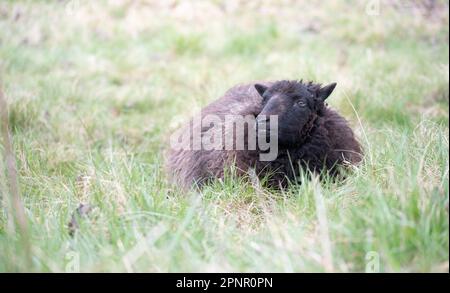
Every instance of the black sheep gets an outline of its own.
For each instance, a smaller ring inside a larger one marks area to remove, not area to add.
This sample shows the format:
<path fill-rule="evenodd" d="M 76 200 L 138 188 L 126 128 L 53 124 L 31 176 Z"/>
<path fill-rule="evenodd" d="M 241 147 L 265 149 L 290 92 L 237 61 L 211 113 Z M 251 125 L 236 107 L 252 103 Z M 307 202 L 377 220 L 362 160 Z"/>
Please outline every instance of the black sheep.
<path fill-rule="evenodd" d="M 200 118 L 216 117 L 214 121 L 203 123 L 201 119 L 192 121 L 173 136 L 179 142 L 180 136 L 188 136 L 181 147 L 173 147 L 169 150 L 166 166 L 172 180 L 184 189 L 195 185 L 200 186 L 213 179 L 223 178 L 225 169 L 235 165 L 238 176 L 246 175 L 250 167 L 254 169 L 259 178 L 268 178 L 267 185 L 275 187 L 283 187 L 297 178 L 301 169 L 317 173 L 327 172 L 333 176 L 338 174 L 338 166 L 355 165 L 362 160 L 362 150 L 346 120 L 324 103 L 335 87 L 335 83 L 323 87 L 318 83 L 282 80 L 284 81 L 254 83 L 236 86 L 227 91 L 224 96 L 204 108 L 201 112 Z M 277 153 L 272 160 L 262 160 L 260 156 L 268 152 L 258 146 L 251 148 L 249 135 L 253 129 L 257 129 L 256 135 L 258 140 L 262 137 L 269 140 L 278 134 Z M 241 133 L 243 138 L 243 148 L 238 147 L 238 129 L 230 132 L 226 125 L 230 125 L 230 121 L 226 122 L 227 117 L 249 117 L 254 119 L 254 124 L 249 120 L 245 120 L 247 128 Z M 199 148 L 193 147 L 196 132 L 202 139 L 209 138 L 214 147 L 206 147 L 202 140 Z M 278 120 L 278 129 L 269 129 L 271 119 Z M 231 149 L 226 147 L 226 138 L 231 136 L 233 141 Z"/>

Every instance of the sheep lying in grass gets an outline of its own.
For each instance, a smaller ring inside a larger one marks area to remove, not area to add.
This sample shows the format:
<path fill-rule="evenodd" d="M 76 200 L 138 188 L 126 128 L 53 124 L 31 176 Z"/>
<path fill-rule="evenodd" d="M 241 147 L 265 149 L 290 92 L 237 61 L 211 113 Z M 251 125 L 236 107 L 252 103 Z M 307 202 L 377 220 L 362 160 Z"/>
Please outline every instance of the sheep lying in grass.
<path fill-rule="evenodd" d="M 224 96 L 204 108 L 199 116 L 202 119 L 194 119 L 172 137 L 182 146 L 174 147 L 173 141 L 168 154 L 166 166 L 172 180 L 181 187 L 188 188 L 194 185 L 201 186 L 211 180 L 223 178 L 225 170 L 233 166 L 237 175 L 243 176 L 252 168 L 260 179 L 265 179 L 268 186 L 285 187 L 288 183 L 296 180 L 301 170 L 317 173 L 326 172 L 333 176 L 338 175 L 339 166 L 359 163 L 362 158 L 361 148 L 346 120 L 324 103 L 335 88 L 335 83 L 323 87 L 319 84 L 285 80 L 273 82 L 265 82 L 236 86 L 227 91 Z M 258 145 L 252 149 L 250 135 L 255 130 L 257 140 L 266 142 L 272 138 L 276 138 L 276 155 L 270 159 L 262 159 L 262 155 L 268 154 L 271 150 L 263 149 Z M 246 128 L 242 130 L 228 126 L 237 122 L 238 117 L 251 117 L 254 121 L 244 119 Z M 278 123 L 277 128 L 271 128 L 272 119 Z M 195 149 L 196 132 L 200 141 Z M 231 144 L 226 142 L 229 137 L 233 138 Z M 183 143 L 178 142 L 183 135 L 185 138 Z"/>

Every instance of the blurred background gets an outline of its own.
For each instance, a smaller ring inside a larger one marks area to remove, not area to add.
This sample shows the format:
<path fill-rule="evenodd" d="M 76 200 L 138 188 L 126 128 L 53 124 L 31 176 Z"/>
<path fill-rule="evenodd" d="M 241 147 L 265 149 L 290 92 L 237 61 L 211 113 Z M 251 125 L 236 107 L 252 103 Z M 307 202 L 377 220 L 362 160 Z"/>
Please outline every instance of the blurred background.
<path fill-rule="evenodd" d="M 9 113 L 8 118 L 19 172 L 18 179 L 28 222 L 33 266 L 27 266 L 12 232 L 8 232 L 6 211 L 1 218 L 0 241 L 0 271 L 65 271 L 68 252 L 78 255 L 82 271 L 130 271 L 121 257 L 156 223 L 163 222 L 173 233 L 151 245 L 144 261 L 132 269 L 141 271 L 364 271 L 366 252 L 373 250 L 380 254 L 383 271 L 448 271 L 448 166 L 449 28 L 448 1 L 433 0 L 251 1 L 236 0 L 186 1 L 89 0 L 31 1 L 0 1 L 0 77 Z M 256 80 L 274 80 L 300 79 L 339 84 L 328 103 L 348 119 L 366 149 L 367 162 L 353 180 L 325 187 L 323 192 L 329 212 L 330 224 L 324 235 L 316 220 L 315 187 L 308 185 L 290 191 L 286 200 L 268 200 L 250 188 L 233 183 L 206 190 L 203 203 L 193 203 L 166 184 L 162 156 L 168 135 L 195 111 L 220 96 L 231 86 Z M 67 236 L 66 223 L 80 202 L 88 202 L 100 207 L 100 215 L 86 226 L 78 239 Z M 9 178 L 4 175 L 0 187 L 5 200 Z M 284 254 L 276 259 L 271 258 L 282 250 Z"/>

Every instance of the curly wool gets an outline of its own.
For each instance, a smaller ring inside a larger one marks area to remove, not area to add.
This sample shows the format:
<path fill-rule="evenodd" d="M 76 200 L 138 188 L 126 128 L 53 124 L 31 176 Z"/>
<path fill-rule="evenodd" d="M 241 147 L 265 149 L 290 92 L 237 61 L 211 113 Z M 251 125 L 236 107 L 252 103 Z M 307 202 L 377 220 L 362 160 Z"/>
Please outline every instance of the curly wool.
<path fill-rule="evenodd" d="M 184 188 L 189 188 L 194 185 L 201 186 L 211 180 L 223 178 L 225 170 L 234 164 L 237 176 L 245 176 L 250 168 L 253 168 L 260 179 L 268 178 L 267 186 L 283 187 L 296 180 L 301 170 L 319 173 L 325 171 L 334 176 L 338 174 L 338 166 L 343 166 L 349 164 L 358 164 L 362 158 L 362 150 L 346 120 L 335 111 L 322 104 L 304 128 L 299 131 L 301 138 L 301 143 L 295 146 L 279 149 L 277 158 L 272 161 L 259 161 L 259 150 L 176 150 L 170 149 L 167 154 L 166 169 L 173 183 Z M 223 118 L 228 114 L 237 115 L 251 115 L 255 117 L 262 111 L 262 98 L 256 91 L 253 84 L 249 84 L 236 86 L 227 91 L 225 95 L 204 108 L 201 112 L 202 117 L 213 114 Z M 302 81 L 283 81 L 279 82 L 261 82 L 261 84 L 268 86 L 276 85 L 276 91 L 287 92 L 295 90 L 295 83 L 302 83 Z M 193 127 L 203 133 L 208 130 L 191 122 L 183 128 Z M 320 84 L 310 82 L 304 85 L 313 90 L 320 88 Z"/>

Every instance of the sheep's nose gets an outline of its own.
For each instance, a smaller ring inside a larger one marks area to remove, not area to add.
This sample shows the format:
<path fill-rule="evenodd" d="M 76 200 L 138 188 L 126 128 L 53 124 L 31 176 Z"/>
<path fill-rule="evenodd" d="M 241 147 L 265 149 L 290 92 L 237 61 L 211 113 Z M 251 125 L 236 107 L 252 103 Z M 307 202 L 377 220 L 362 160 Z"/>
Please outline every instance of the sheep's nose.
<path fill-rule="evenodd" d="M 268 131 L 268 125 L 270 120 L 270 116 L 262 115 L 256 117 L 256 129 L 259 134 L 264 134 L 262 133 Z"/>

